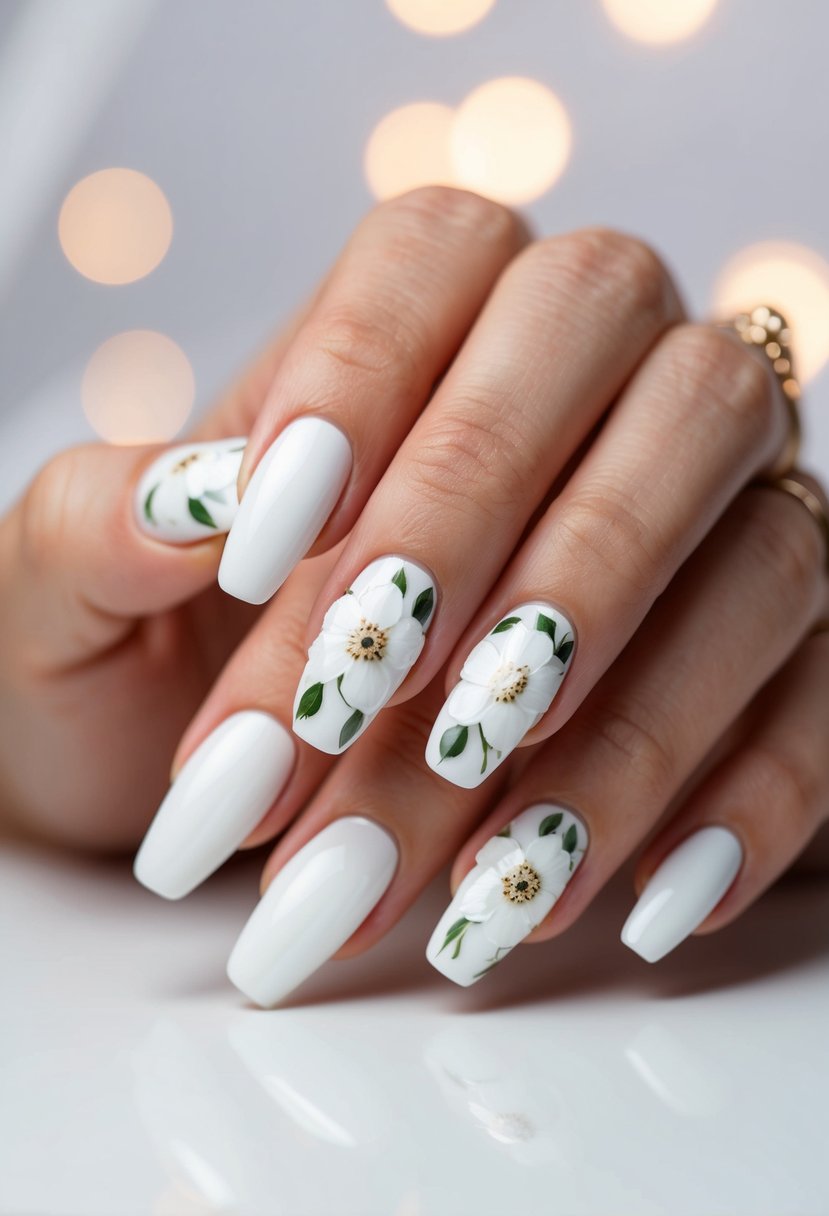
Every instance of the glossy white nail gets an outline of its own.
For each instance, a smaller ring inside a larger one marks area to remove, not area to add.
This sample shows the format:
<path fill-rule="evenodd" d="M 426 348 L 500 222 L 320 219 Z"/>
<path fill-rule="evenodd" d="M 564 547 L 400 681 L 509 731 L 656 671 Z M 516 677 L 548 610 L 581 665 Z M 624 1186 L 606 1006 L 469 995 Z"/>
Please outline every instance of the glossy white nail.
<path fill-rule="evenodd" d="M 261 820 L 288 781 L 294 762 L 295 746 L 290 733 L 272 715 L 252 709 L 229 716 L 200 744 L 181 770 L 160 807 L 137 854 L 133 874 L 145 887 L 169 899 L 178 899 L 189 893 L 225 862 Z"/>
<path fill-rule="evenodd" d="M 420 655 L 435 609 L 435 588 L 432 576 L 416 563 L 395 554 L 374 560 L 354 580 L 348 590 L 327 610 L 321 632 L 311 646 L 294 702 L 294 732 L 324 753 L 338 754 L 351 745 L 362 733 L 403 682 Z"/>
<path fill-rule="evenodd" d="M 458 786 L 471 789 L 481 784 L 512 752 L 527 732 L 539 722 L 556 695 L 570 665 L 575 644 L 573 627 L 560 611 L 545 603 L 528 603 L 511 610 L 469 654 L 463 666 L 460 679 L 440 711 L 427 744 L 426 759 L 431 768 Z"/>
<path fill-rule="evenodd" d="M 648 962 L 656 962 L 675 948 L 700 925 L 721 900 L 732 884 L 742 864 L 742 849 L 738 838 L 728 829 L 718 826 L 709 826 L 701 829 L 689 836 L 670 853 L 651 877 L 624 925 L 621 936 L 622 942 Z"/>
<path fill-rule="evenodd" d="M 276 875 L 246 924 L 230 956 L 227 970 L 230 981 L 254 1002 L 266 1008 L 277 1003 L 332 956 L 352 935 L 385 893 L 397 867 L 398 849 L 391 835 L 376 823 L 364 817 L 344 817 L 331 823 L 301 848 Z"/>
<path fill-rule="evenodd" d="M 166 450 L 146 469 L 137 486 L 134 501 L 135 517 L 142 531 L 166 543 L 189 543 L 227 532 L 233 522 L 238 506 L 236 484 L 246 442 L 242 436 L 219 441 L 181 445 Z"/>
<path fill-rule="evenodd" d="M 256 605 L 268 601 L 312 545 L 337 502 L 348 479 L 352 463 L 352 449 L 343 431 L 325 419 L 308 416 L 298 419 L 286 426 L 259 462 L 245 490 L 224 549 L 218 577 L 219 585 L 229 594 Z"/>
<path fill-rule="evenodd" d="M 566 808 L 551 804 L 536 804 L 523 811 L 497 835 L 489 839 L 476 854 L 476 865 L 465 877 L 432 934 L 425 953 L 429 963 L 460 986 L 469 986 L 490 971 L 546 917 L 571 879 L 589 844 L 586 827 L 579 817 Z"/>

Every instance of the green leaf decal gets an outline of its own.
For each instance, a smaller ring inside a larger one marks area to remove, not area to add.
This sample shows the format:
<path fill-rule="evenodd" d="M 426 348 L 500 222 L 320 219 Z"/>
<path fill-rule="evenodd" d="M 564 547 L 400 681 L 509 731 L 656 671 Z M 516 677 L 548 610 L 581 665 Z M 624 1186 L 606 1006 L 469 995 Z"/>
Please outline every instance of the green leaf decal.
<path fill-rule="evenodd" d="M 225 505 L 226 503 L 225 494 L 224 490 L 217 490 L 209 489 L 204 491 L 203 496 L 215 502 Z"/>
<path fill-rule="evenodd" d="M 545 836 L 555 831 L 562 822 L 563 815 L 560 811 L 544 818 L 540 824 L 538 832 L 539 836 Z"/>
<path fill-rule="evenodd" d="M 502 960 L 496 959 L 495 961 L 486 966 L 481 970 L 473 974 L 473 979 L 477 979 L 482 977 L 492 971 L 498 964 Z"/>
<path fill-rule="evenodd" d="M 481 767 L 479 771 L 482 775 L 486 771 L 488 759 L 488 751 L 492 748 L 485 736 L 481 724 L 478 722 L 478 727 L 483 753 Z"/>
<path fill-rule="evenodd" d="M 434 591 L 433 587 L 429 586 L 418 595 L 414 603 L 412 610 L 412 616 L 424 627 L 432 612 L 434 604 Z"/>
<path fill-rule="evenodd" d="M 341 673 L 336 680 L 336 684 L 337 690 L 344 703 L 350 708 L 353 708 L 347 700 L 342 692 L 342 684 L 345 673 Z"/>
<path fill-rule="evenodd" d="M 304 719 L 315 715 L 322 706 L 324 686 L 320 681 L 312 685 L 305 691 L 300 699 L 296 714 L 296 719 Z"/>
<path fill-rule="evenodd" d="M 558 647 L 555 651 L 555 655 L 562 663 L 566 663 L 571 656 L 574 646 L 574 639 L 565 637 Z"/>
<path fill-rule="evenodd" d="M 511 837 L 511 823 L 507 823 L 496 835 L 499 837 L 504 837 L 508 838 Z"/>
<path fill-rule="evenodd" d="M 572 823 L 563 837 L 562 846 L 564 850 L 572 854 L 576 847 L 578 839 L 577 827 Z"/>
<path fill-rule="evenodd" d="M 245 450 L 246 444 L 243 444 L 229 449 L 229 453 L 241 452 Z"/>
<path fill-rule="evenodd" d="M 491 634 L 496 634 L 504 632 L 512 628 L 515 624 L 519 623 L 521 618 L 517 616 L 512 616 L 501 620 L 491 632 Z"/>
<path fill-rule="evenodd" d="M 543 613 L 538 613 L 535 626 L 536 630 L 548 633 L 555 647 L 555 640 L 556 626 L 554 621 Z"/>
<path fill-rule="evenodd" d="M 353 739 L 362 726 L 364 719 L 364 713 L 360 710 L 355 710 L 352 714 L 346 721 L 341 730 L 339 738 L 339 747 L 343 748 Z"/>
<path fill-rule="evenodd" d="M 454 758 L 462 753 L 467 743 L 469 730 L 467 726 L 456 725 L 445 731 L 441 737 L 439 745 L 441 760 L 448 758 Z"/>
<path fill-rule="evenodd" d="M 146 497 L 143 508 L 145 517 L 153 524 L 157 523 L 152 513 L 152 501 L 161 483 L 158 483 L 151 489 Z"/>
<path fill-rule="evenodd" d="M 392 578 L 391 582 L 398 587 L 404 597 L 407 589 L 407 581 L 404 567 L 401 567 Z"/>
<path fill-rule="evenodd" d="M 446 934 L 444 942 L 438 953 L 441 953 L 449 945 L 456 940 L 456 945 L 452 955 L 453 958 L 457 958 L 459 954 L 462 938 L 468 926 L 471 922 L 465 917 L 461 917 L 451 925 Z"/>
<path fill-rule="evenodd" d="M 191 515 L 196 521 L 209 528 L 216 529 L 217 525 L 201 501 L 196 498 L 188 498 L 188 509 Z"/>

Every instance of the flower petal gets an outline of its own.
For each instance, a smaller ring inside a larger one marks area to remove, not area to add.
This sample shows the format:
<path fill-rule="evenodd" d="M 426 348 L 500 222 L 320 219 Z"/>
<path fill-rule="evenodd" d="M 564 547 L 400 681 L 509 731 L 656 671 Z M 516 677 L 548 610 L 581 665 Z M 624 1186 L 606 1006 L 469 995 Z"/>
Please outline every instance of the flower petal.
<path fill-rule="evenodd" d="M 406 671 L 412 666 L 418 657 L 425 642 L 425 637 L 421 626 L 413 617 L 403 617 L 395 625 L 390 628 L 388 641 L 384 654 L 383 661 L 390 663 L 399 671 Z"/>
<path fill-rule="evenodd" d="M 549 913 L 556 902 L 560 893 L 543 886 L 531 901 L 525 905 L 528 919 L 533 927 L 539 925 Z"/>
<path fill-rule="evenodd" d="M 484 935 L 497 947 L 510 948 L 518 944 L 534 928 L 527 911 L 531 904 L 512 904 L 503 898 L 499 906 L 483 924 Z"/>
<path fill-rule="evenodd" d="M 223 489 L 233 484 L 237 479 L 243 453 L 241 451 L 236 453 L 227 453 L 217 456 L 205 464 L 203 468 L 203 480 L 204 488 L 216 491 Z"/>
<path fill-rule="evenodd" d="M 526 714 L 521 707 L 521 698 L 511 702 L 491 702 L 480 721 L 487 742 L 494 748 L 503 752 L 510 752 L 526 733 L 533 721 L 532 717 Z"/>
<path fill-rule="evenodd" d="M 317 637 L 308 652 L 308 664 L 313 681 L 320 681 L 324 683 L 341 675 L 353 661 L 346 652 L 343 645 L 334 643 L 331 638 L 323 633 Z"/>
<path fill-rule="evenodd" d="M 403 596 L 398 586 L 390 582 L 371 586 L 356 595 L 362 616 L 369 622 L 383 628 L 387 628 L 397 624 L 401 617 L 403 608 Z"/>
<path fill-rule="evenodd" d="M 519 624 L 507 633 L 508 644 L 504 654 L 504 660 L 513 662 L 518 666 L 528 666 L 531 672 L 535 671 L 553 658 L 554 650 L 552 640 L 546 632 L 527 628 L 523 624 Z"/>
<path fill-rule="evenodd" d="M 352 594 L 345 594 L 334 602 L 327 611 L 323 620 L 323 631 L 329 631 L 336 630 L 347 634 L 358 627 L 362 616 L 357 598 Z"/>
<path fill-rule="evenodd" d="M 496 639 L 486 638 L 477 644 L 466 658 L 461 673 L 461 678 L 475 684 L 487 686 L 492 676 L 501 664 L 502 660 L 500 650 L 497 644 L 497 640 L 505 635 L 496 635 Z"/>
<path fill-rule="evenodd" d="M 522 863 L 524 856 L 523 851 L 512 838 L 496 836 L 486 841 L 476 855 L 476 863 L 481 866 L 492 868 L 501 874 Z"/>
<path fill-rule="evenodd" d="M 461 680 L 451 692 L 446 705 L 447 710 L 458 723 L 468 725 L 478 722 L 491 702 L 491 695 L 489 691 L 480 685 Z"/>
<path fill-rule="evenodd" d="M 547 665 L 531 673 L 528 679 L 527 684 L 520 696 L 522 708 L 531 713 L 536 714 L 544 713 L 549 707 L 561 681 L 562 670 L 552 665 Z"/>
<path fill-rule="evenodd" d="M 346 668 L 341 687 L 342 694 L 349 705 L 366 713 L 371 713 L 380 708 L 390 695 L 394 678 L 394 670 L 382 661 L 353 661 Z"/>
<path fill-rule="evenodd" d="M 479 876 L 464 893 L 458 904 L 458 913 L 470 920 L 478 922 L 484 921 L 492 915 L 501 899 L 501 881 L 499 876 L 493 869 L 483 869 Z"/>

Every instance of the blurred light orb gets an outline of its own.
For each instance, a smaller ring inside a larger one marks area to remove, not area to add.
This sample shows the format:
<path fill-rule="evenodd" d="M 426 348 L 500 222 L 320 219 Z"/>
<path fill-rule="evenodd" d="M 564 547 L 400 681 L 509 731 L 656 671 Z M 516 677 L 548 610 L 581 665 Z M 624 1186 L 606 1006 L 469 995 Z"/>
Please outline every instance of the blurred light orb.
<path fill-rule="evenodd" d="M 829 263 L 812 249 L 798 244 L 785 242 L 763 242 L 742 249 L 724 266 L 715 288 L 715 302 L 718 312 L 727 317 L 760 304 L 773 305 L 783 314 L 790 326 L 796 375 L 803 382 L 812 379 L 829 359 Z"/>
<path fill-rule="evenodd" d="M 166 442 L 177 434 L 191 411 L 195 394 L 195 380 L 190 362 L 179 346 L 164 334 L 147 330 L 133 330 L 119 333 L 103 343 L 90 358 L 82 378 L 81 397 L 84 413 L 96 433 L 107 442 L 119 445 L 148 444 Z"/>
<path fill-rule="evenodd" d="M 404 24 L 417 32 L 433 36 L 450 36 L 469 29 L 481 21 L 494 6 L 496 0 L 386 0 L 387 8 Z"/>
<path fill-rule="evenodd" d="M 716 6 L 718 0 L 602 0 L 605 13 L 613 24 L 625 35 L 636 41 L 655 45 L 675 43 L 692 36 L 707 22 Z"/>
<path fill-rule="evenodd" d="M 452 184 L 452 169 L 449 148 L 450 135 L 454 112 L 451 107 L 434 102 L 418 102 L 393 110 L 378 123 L 369 137 L 364 156 L 364 168 L 369 187 L 377 199 L 386 199 L 422 185 L 433 184 Z"/>
<path fill-rule="evenodd" d="M 100 284 L 115 285 L 130 283 L 145 277 L 162 261 L 170 246 L 173 228 L 172 214 L 168 201 L 159 186 L 143 173 L 127 168 L 108 168 L 94 173 L 80 180 L 68 193 L 61 208 L 58 224 L 59 242 L 68 261 L 82 275 Z"/>
<path fill-rule="evenodd" d="M 486 82 L 468 94 L 456 111 L 451 133 L 451 155 L 457 184 L 507 204 L 525 203 L 538 198 L 556 182 L 568 162 L 572 142 L 571 125 L 565 108 L 552 91 L 538 81 L 521 77 L 503 77 Z"/>

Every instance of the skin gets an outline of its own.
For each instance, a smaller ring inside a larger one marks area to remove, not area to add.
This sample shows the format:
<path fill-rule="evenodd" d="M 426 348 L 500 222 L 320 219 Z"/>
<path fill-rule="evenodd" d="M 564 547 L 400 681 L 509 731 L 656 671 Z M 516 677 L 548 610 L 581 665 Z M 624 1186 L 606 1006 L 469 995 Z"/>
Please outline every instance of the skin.
<path fill-rule="evenodd" d="M 473 863 L 477 848 L 525 805 L 544 799 L 577 808 L 591 832 L 587 856 L 535 940 L 569 928 L 618 866 L 650 836 L 636 875 L 640 887 L 670 847 L 703 822 L 736 830 L 746 854 L 738 879 L 700 932 L 733 920 L 805 848 L 829 812 L 829 639 L 813 629 L 827 612 L 826 556 L 820 532 L 804 507 L 772 488 L 745 488 L 770 466 L 786 440 L 786 411 L 768 364 L 727 332 L 688 323 L 669 275 L 649 248 L 622 234 L 593 230 L 534 241 L 513 212 L 467 192 L 433 187 L 381 204 L 364 219 L 317 291 L 199 429 L 197 439 L 250 433 L 240 488 L 276 435 L 292 418 L 317 413 L 341 425 L 354 446 L 354 473 L 315 547 L 272 602 L 259 611 L 227 598 L 215 586 L 221 539 L 175 548 L 143 535 L 132 516 L 132 489 L 158 449 L 75 448 L 48 464 L 0 526 L 0 705 L 3 711 L 0 763 L 4 813 L 16 830 L 86 848 L 120 850 L 136 846 L 174 773 L 211 730 L 236 709 L 264 708 L 290 728 L 293 694 L 325 609 L 372 558 L 390 552 L 405 554 L 435 572 L 440 606 L 420 661 L 371 730 L 336 762 L 302 743 L 289 785 L 246 843 L 253 845 L 283 833 L 263 873 L 263 886 L 319 828 L 342 814 L 370 815 L 390 829 L 400 844 L 401 864 L 388 892 L 340 954 L 357 954 L 380 938 L 452 856 L 454 886 Z M 422 756 L 428 732 L 472 645 L 515 604 L 538 598 L 558 605 L 575 624 L 579 644 L 561 694 L 515 756 L 475 791 L 457 789 L 427 768 Z"/>

